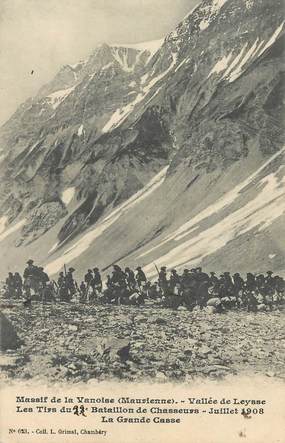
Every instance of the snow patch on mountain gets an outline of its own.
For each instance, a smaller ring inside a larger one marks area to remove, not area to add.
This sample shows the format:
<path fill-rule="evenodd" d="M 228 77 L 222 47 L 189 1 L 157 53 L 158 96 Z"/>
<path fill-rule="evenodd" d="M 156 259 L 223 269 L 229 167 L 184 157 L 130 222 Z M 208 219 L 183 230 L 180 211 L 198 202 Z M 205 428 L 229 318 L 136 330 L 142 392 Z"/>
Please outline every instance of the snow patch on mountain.
<path fill-rule="evenodd" d="M 0 234 L 5 230 L 8 219 L 8 217 L 6 216 L 2 216 L 0 219 Z"/>
<path fill-rule="evenodd" d="M 183 62 L 181 62 L 176 66 L 175 71 L 176 73 L 180 68 L 181 67 L 185 64 L 187 60 L 185 59 L 183 60 L 181 61 Z"/>
<path fill-rule="evenodd" d="M 39 140 L 37 140 L 29 149 L 28 154 L 32 153 L 32 152 L 37 146 L 39 142 Z"/>
<path fill-rule="evenodd" d="M 7 237 L 21 228 L 26 222 L 26 220 L 24 219 L 20 221 L 17 224 L 13 225 L 9 228 L 5 230 L 3 231 L 5 232 L 1 232 L 0 237 L 0 242 L 4 240 Z"/>
<path fill-rule="evenodd" d="M 54 92 L 46 97 L 47 98 L 49 103 L 52 107 L 54 110 L 69 96 L 71 92 L 75 89 L 76 85 L 73 85 L 75 86 L 65 89 Z"/>
<path fill-rule="evenodd" d="M 52 275 L 59 271 L 63 266 L 65 264 L 70 262 L 79 256 L 90 247 L 93 242 L 101 235 L 123 215 L 136 205 L 142 201 L 157 189 L 163 182 L 165 178 L 168 167 L 165 167 L 144 187 L 125 202 L 114 210 L 92 229 L 88 232 L 72 246 L 63 253 L 61 257 L 49 263 L 45 268 L 46 272 Z"/>
<path fill-rule="evenodd" d="M 79 137 L 83 135 L 82 134 L 84 133 L 84 126 L 82 123 L 78 129 L 77 134 Z"/>
<path fill-rule="evenodd" d="M 209 19 L 205 20 L 202 20 L 199 25 L 201 31 L 202 31 L 208 28 L 208 27 L 210 23 Z"/>
<path fill-rule="evenodd" d="M 259 39 L 257 38 L 254 43 L 249 49 L 242 59 L 239 63 L 239 65 L 230 73 L 229 80 L 230 83 L 234 81 L 238 78 L 239 78 L 243 71 L 244 66 L 253 58 L 259 48 L 258 43 Z"/>
<path fill-rule="evenodd" d="M 239 53 L 234 59 L 225 72 L 222 78 L 226 78 L 233 69 L 237 66 L 241 59 L 248 45 L 248 43 L 245 43 L 242 49 L 241 49 Z"/>
<path fill-rule="evenodd" d="M 56 242 L 51 248 L 48 252 L 49 254 L 53 252 L 57 247 L 58 246 L 58 242 Z"/>
<path fill-rule="evenodd" d="M 217 62 L 209 73 L 208 78 L 213 74 L 218 74 L 223 71 L 228 67 L 229 62 L 232 57 L 232 52 L 231 52 L 226 56 L 225 56 L 221 59 L 217 61 Z"/>
<path fill-rule="evenodd" d="M 101 68 L 101 71 L 104 71 L 108 69 L 112 66 L 113 66 L 114 62 L 110 62 L 108 63 Z M 90 79 L 94 79 L 93 78 L 96 73 L 96 72 L 90 76 L 93 77 Z"/>
<path fill-rule="evenodd" d="M 66 189 L 65 189 L 62 194 L 61 199 L 66 206 L 71 202 L 75 194 L 75 189 L 74 187 L 70 187 Z"/>
<path fill-rule="evenodd" d="M 265 44 L 265 40 L 260 40 L 260 42 L 258 37 L 253 44 L 244 55 L 244 50 L 248 47 L 248 43 L 245 44 L 236 58 L 232 62 L 224 74 L 222 78 L 227 78 L 230 83 L 236 80 L 243 73 L 246 66 L 253 61 L 254 57 L 260 57 L 268 48 L 274 44 L 281 32 L 283 28 L 285 22 L 284 20 Z"/>
<path fill-rule="evenodd" d="M 279 27 L 276 30 L 265 45 L 263 49 L 261 51 L 259 55 L 260 56 L 271 46 L 274 44 L 280 34 L 283 29 L 285 21 L 283 21 Z"/>

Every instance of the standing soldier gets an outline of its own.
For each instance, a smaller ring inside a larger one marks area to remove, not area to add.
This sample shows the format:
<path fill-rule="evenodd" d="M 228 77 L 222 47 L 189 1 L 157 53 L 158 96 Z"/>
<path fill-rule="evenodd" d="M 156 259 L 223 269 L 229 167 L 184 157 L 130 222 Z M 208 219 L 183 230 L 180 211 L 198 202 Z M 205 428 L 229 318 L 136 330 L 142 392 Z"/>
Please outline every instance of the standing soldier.
<path fill-rule="evenodd" d="M 171 272 L 171 274 L 169 282 L 169 287 L 171 291 L 172 292 L 173 292 L 176 286 L 179 285 L 180 285 L 180 278 L 176 270 L 174 269 L 172 269 Z"/>
<path fill-rule="evenodd" d="M 16 295 L 18 298 L 22 297 L 22 293 L 23 285 L 22 278 L 18 272 L 15 272 L 14 278 L 14 282 L 15 286 Z"/>
<path fill-rule="evenodd" d="M 164 293 L 166 292 L 168 288 L 167 273 L 167 269 L 164 265 L 163 267 L 161 267 L 159 274 L 159 280 L 158 278 L 159 285 L 162 290 Z"/>
<path fill-rule="evenodd" d="M 130 290 L 134 290 L 136 287 L 136 281 L 134 272 L 128 267 L 126 267 L 125 270 L 125 272 L 127 280 L 128 285 Z"/>
<path fill-rule="evenodd" d="M 49 281 L 49 277 L 47 273 L 45 272 L 43 267 L 38 267 L 37 273 L 39 280 L 42 285 L 42 287 L 45 287 Z"/>
<path fill-rule="evenodd" d="M 243 293 L 244 287 L 244 281 L 238 272 L 233 275 L 234 294 L 234 295 L 236 298 L 236 302 L 238 307 L 240 307 L 242 302 Z"/>
<path fill-rule="evenodd" d="M 233 296 L 235 291 L 234 290 L 234 286 L 233 281 L 231 277 L 230 272 L 224 272 L 224 281 L 226 292 L 228 297 Z"/>
<path fill-rule="evenodd" d="M 255 276 L 251 273 L 247 273 L 246 286 L 247 290 L 252 291 L 254 291 L 256 288 L 256 283 Z"/>
<path fill-rule="evenodd" d="M 190 279 L 191 281 L 190 273 L 189 269 L 185 268 L 182 275 L 180 280 L 181 280 L 182 289 L 185 290 L 187 290 L 189 285 Z"/>
<path fill-rule="evenodd" d="M 9 272 L 7 277 L 6 280 L 7 289 L 8 289 L 9 298 L 11 298 L 15 296 L 15 284 L 14 277 L 12 273 L 13 272 Z"/>
<path fill-rule="evenodd" d="M 76 292 L 76 290 L 75 281 L 73 277 L 73 273 L 75 270 L 72 266 L 68 271 L 66 275 L 66 284 L 68 291 L 69 295 L 69 299 L 70 301 L 72 297 Z"/>
<path fill-rule="evenodd" d="M 266 284 L 271 288 L 274 289 L 275 283 L 273 276 L 272 278 L 273 272 L 271 271 L 267 271 L 267 277 L 265 277 Z"/>
<path fill-rule="evenodd" d="M 122 288 L 125 288 L 126 286 L 126 276 L 125 274 L 120 267 L 121 266 L 115 265 L 113 265 L 113 270 L 111 279 L 113 284 Z"/>
<path fill-rule="evenodd" d="M 59 275 L 57 282 L 58 287 L 59 289 L 64 285 L 65 281 L 65 277 L 63 272 L 60 272 Z"/>
<path fill-rule="evenodd" d="M 61 281 L 61 286 L 60 284 L 58 292 L 59 298 L 60 300 L 64 302 L 69 302 L 70 300 L 69 291 L 65 277 L 64 280 Z"/>
<path fill-rule="evenodd" d="M 212 271 L 211 273 L 210 271 L 210 282 L 212 286 L 215 286 L 218 282 L 218 277 L 215 275 L 216 273 Z"/>
<path fill-rule="evenodd" d="M 102 291 L 102 287 L 103 287 L 101 275 L 99 269 L 100 268 L 95 267 L 93 270 L 93 276 L 91 282 L 90 282 L 94 295 L 99 295 Z"/>
<path fill-rule="evenodd" d="M 102 278 L 100 273 L 99 268 L 94 268 L 93 271 L 93 278 L 91 282 L 92 287 L 94 287 L 96 291 L 101 292 L 103 287 Z"/>
<path fill-rule="evenodd" d="M 238 294 L 244 287 L 244 281 L 238 272 L 233 275 L 233 282 L 235 290 L 236 293 Z"/>
<path fill-rule="evenodd" d="M 111 276 L 109 275 L 107 275 L 106 286 L 108 290 L 109 288 L 109 290 L 113 288 L 112 279 L 111 281 Z"/>
<path fill-rule="evenodd" d="M 146 283 L 147 280 L 145 274 L 140 266 L 136 268 L 137 273 L 136 274 L 136 280 L 139 287 L 140 289 L 142 285 Z"/>
<path fill-rule="evenodd" d="M 88 270 L 84 277 L 84 280 L 87 286 L 90 286 L 91 282 L 93 278 L 92 270 L 90 269 L 88 269 Z"/>
<path fill-rule="evenodd" d="M 98 267 L 95 267 L 93 270 L 93 276 L 94 274 L 93 280 L 97 290 L 99 290 L 99 292 L 101 292 L 103 287 L 101 275 Z"/>
<path fill-rule="evenodd" d="M 35 293 L 37 292 L 39 288 L 39 284 L 37 276 L 38 272 L 38 268 L 33 264 L 35 262 L 31 259 L 30 258 L 27 262 L 28 266 L 25 268 L 23 276 L 24 276 L 24 283 L 25 291 L 28 297 L 32 296 L 31 295 L 31 289 L 33 289 Z"/>

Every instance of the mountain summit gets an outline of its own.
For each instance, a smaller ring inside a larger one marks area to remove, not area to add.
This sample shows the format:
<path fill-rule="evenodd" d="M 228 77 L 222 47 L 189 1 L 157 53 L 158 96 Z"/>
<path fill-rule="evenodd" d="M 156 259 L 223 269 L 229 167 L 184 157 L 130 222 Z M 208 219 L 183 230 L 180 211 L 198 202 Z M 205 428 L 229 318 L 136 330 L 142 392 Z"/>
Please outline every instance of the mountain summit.
<path fill-rule="evenodd" d="M 285 188 L 284 169 L 284 41 L 283 0 L 205 0 L 192 10 L 164 40 L 147 44 L 123 45 L 104 44 L 97 48 L 86 61 L 64 66 L 50 83 L 41 88 L 38 94 L 24 103 L 0 130 L 1 164 L 1 187 L 0 242 L 7 259 L 2 272 L 21 266 L 29 256 L 46 264 L 47 271 L 52 274 L 59 271 L 64 263 L 73 265 L 79 271 L 96 264 L 106 269 L 114 262 L 142 265 L 150 275 L 154 273 L 153 262 L 170 267 L 200 264 L 216 269 L 264 271 L 267 267 L 281 271 L 284 266 L 285 245 L 280 243 L 280 236 L 284 234 Z"/>

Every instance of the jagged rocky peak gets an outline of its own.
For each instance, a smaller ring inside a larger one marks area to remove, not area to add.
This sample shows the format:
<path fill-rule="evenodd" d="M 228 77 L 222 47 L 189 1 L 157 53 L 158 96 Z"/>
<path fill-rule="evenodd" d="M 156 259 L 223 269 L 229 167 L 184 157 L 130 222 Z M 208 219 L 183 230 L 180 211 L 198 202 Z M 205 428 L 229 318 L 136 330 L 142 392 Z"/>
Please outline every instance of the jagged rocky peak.
<path fill-rule="evenodd" d="M 110 66 L 114 66 L 118 67 L 127 73 L 132 73 L 145 66 L 149 60 L 162 44 L 162 40 L 133 44 L 114 43 L 110 44 L 104 43 L 97 47 L 90 57 L 86 65 L 86 69 L 94 68 L 97 69 L 105 69 Z"/>

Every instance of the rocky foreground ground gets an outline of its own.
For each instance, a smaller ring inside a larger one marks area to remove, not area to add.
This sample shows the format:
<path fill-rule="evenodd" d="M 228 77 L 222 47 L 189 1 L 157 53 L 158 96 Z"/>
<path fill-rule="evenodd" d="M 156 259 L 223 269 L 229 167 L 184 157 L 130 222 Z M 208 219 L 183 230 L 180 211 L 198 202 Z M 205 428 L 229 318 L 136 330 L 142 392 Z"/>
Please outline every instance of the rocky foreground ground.
<path fill-rule="evenodd" d="M 2 312 L 10 319 L 23 343 L 16 351 L 8 350 L 0 356 L 1 378 L 42 379 L 49 381 L 62 381 L 79 382 L 94 379 L 102 380 L 121 379 L 132 381 L 149 380 L 160 382 L 167 381 L 189 381 L 199 377 L 219 378 L 236 374 L 257 374 L 285 379 L 285 309 L 280 309 L 269 312 L 253 314 L 242 311 L 233 311 L 222 314 L 210 314 L 204 311 L 190 312 L 183 309 L 177 311 L 149 306 L 140 307 L 118 306 L 96 306 L 58 303 L 53 305 L 45 305 L 34 303 L 30 309 L 17 302 L 11 307 L 2 304 Z"/>

